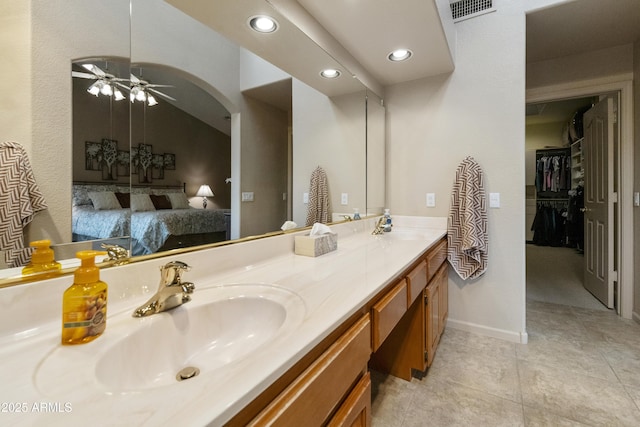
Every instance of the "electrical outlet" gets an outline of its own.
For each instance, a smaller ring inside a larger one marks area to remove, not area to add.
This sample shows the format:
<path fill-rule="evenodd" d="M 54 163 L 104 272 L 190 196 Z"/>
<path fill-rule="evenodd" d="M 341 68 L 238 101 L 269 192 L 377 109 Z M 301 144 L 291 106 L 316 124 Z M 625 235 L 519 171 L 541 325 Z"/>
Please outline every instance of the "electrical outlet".
<path fill-rule="evenodd" d="M 348 193 L 342 193 L 341 196 L 341 205 L 348 205 Z"/>
<path fill-rule="evenodd" d="M 241 198 L 242 202 L 247 202 L 254 201 L 254 193 L 252 192 L 242 192 Z"/>
<path fill-rule="evenodd" d="M 303 202 L 304 204 L 308 204 L 309 202 L 309 194 L 310 193 L 307 192 L 303 193 Z"/>
<path fill-rule="evenodd" d="M 436 198 L 435 193 L 427 193 L 426 196 L 426 206 L 429 207 L 435 207 L 436 205 Z"/>
<path fill-rule="evenodd" d="M 489 207 L 492 208 L 500 208 L 500 193 L 490 193 L 489 196 Z"/>

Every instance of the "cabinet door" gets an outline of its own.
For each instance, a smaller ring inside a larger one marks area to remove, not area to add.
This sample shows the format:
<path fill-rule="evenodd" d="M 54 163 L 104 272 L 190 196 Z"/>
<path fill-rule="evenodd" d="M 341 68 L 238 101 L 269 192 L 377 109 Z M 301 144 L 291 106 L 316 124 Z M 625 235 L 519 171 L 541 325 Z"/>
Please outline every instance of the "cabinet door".
<path fill-rule="evenodd" d="M 425 330 L 426 334 L 425 339 L 425 359 L 427 367 L 431 365 L 435 354 L 435 350 L 439 340 L 439 333 L 440 329 L 439 322 L 440 318 L 439 311 L 440 300 L 439 293 L 439 284 L 438 280 L 433 280 L 425 289 Z"/>
<path fill-rule="evenodd" d="M 327 427 L 367 427 L 371 425 L 371 384 L 370 373 L 367 372 L 358 383 L 341 406 L 335 416 L 332 418 Z"/>
<path fill-rule="evenodd" d="M 439 290 L 439 335 L 441 336 L 444 330 L 448 313 L 448 265 L 446 262 L 442 267 L 438 274 Z"/>

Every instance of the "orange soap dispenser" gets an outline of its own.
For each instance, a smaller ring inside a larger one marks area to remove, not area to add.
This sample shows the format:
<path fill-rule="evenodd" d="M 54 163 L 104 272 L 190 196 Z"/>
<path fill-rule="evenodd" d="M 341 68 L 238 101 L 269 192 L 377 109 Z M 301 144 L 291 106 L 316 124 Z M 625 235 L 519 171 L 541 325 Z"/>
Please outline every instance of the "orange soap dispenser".
<path fill-rule="evenodd" d="M 34 252 L 32 253 L 31 260 L 22 270 L 22 275 L 30 275 L 34 274 L 43 275 L 46 277 L 52 277 L 60 273 L 62 268 L 61 264 L 55 261 L 53 250 L 50 248 L 51 242 L 50 240 L 39 240 L 30 242 L 31 247 L 35 248 Z"/>
<path fill-rule="evenodd" d="M 81 260 L 81 266 L 74 272 L 74 283 L 64 292 L 63 299 L 62 334 L 62 345 L 82 344 L 92 341 L 101 335 L 106 327 L 107 303 L 107 284 L 100 280 L 100 271 L 95 265 L 95 256 L 107 254 L 103 251 L 78 251 L 75 256 Z"/>

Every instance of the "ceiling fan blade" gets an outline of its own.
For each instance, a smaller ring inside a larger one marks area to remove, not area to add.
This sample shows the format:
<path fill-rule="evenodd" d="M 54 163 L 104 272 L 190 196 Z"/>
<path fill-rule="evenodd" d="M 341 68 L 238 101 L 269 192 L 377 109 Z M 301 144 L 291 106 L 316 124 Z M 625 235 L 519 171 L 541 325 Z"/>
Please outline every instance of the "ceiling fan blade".
<path fill-rule="evenodd" d="M 105 77 L 106 73 L 94 64 L 82 64 L 83 67 L 89 71 L 100 77 Z"/>
<path fill-rule="evenodd" d="M 136 84 L 140 84 L 140 82 L 141 82 L 139 78 L 132 74 L 130 74 L 130 79 L 131 83 L 135 85 Z"/>
<path fill-rule="evenodd" d="M 114 81 L 115 85 L 128 91 L 132 90 L 131 89 L 131 87 L 127 85 L 123 84 L 118 81 Z"/>
<path fill-rule="evenodd" d="M 146 85 L 145 83 L 145 87 L 151 88 L 162 87 L 175 87 L 172 85 L 154 84 L 151 84 L 147 83 Z"/>
<path fill-rule="evenodd" d="M 72 71 L 72 76 L 75 77 L 88 79 L 92 79 L 95 80 L 99 77 L 93 74 L 85 73 L 84 72 Z"/>
<path fill-rule="evenodd" d="M 176 101 L 176 99 L 168 95 L 154 89 L 149 87 L 146 88 L 146 89 L 151 92 L 160 96 L 164 98 L 172 101 Z"/>

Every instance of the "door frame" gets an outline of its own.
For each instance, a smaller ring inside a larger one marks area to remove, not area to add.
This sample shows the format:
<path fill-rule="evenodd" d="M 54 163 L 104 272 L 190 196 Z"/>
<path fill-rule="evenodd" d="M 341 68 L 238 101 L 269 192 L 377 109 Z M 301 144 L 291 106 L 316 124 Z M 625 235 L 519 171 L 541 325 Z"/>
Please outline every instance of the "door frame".
<path fill-rule="evenodd" d="M 618 160 L 619 164 L 618 177 L 619 181 L 618 196 L 618 212 L 615 219 L 618 223 L 617 250 L 619 255 L 615 268 L 618 273 L 617 281 L 619 300 L 618 310 L 621 317 L 629 319 L 633 317 L 634 268 L 633 259 L 634 233 L 627 230 L 633 230 L 633 158 L 634 132 L 633 123 L 633 73 L 625 73 L 618 75 L 586 80 L 576 81 L 541 87 L 526 90 L 526 103 L 533 103 L 546 102 L 579 97 L 597 96 L 609 92 L 619 92 L 620 96 L 618 118 L 620 125 Z"/>

